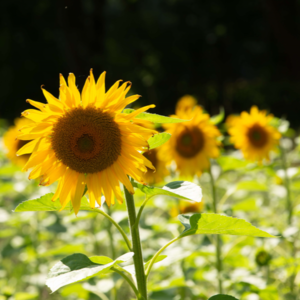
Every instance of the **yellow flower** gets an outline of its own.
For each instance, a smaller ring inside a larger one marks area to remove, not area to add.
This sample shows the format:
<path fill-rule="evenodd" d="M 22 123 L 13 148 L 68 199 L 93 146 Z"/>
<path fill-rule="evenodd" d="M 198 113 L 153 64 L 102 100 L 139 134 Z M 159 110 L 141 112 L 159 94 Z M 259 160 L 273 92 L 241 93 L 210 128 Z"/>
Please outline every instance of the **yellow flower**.
<path fill-rule="evenodd" d="M 104 195 L 108 206 L 114 203 L 114 195 L 119 203 L 123 202 L 119 182 L 123 183 L 130 193 L 135 193 L 132 185 L 127 176 L 128 175 L 143 184 L 143 173 L 149 168 L 154 169 L 153 165 L 141 153 L 148 148 L 148 139 L 157 131 L 138 126 L 132 122 L 136 116 L 154 106 L 150 105 L 139 109 L 129 114 L 121 113 L 125 106 L 137 100 L 141 96 L 135 95 L 125 98 L 131 86 L 128 81 L 119 86 L 119 80 L 106 92 L 105 87 L 105 72 L 101 74 L 96 84 L 92 71 L 86 81 L 81 95 L 76 87 L 75 76 L 71 73 L 68 78 L 68 86 L 64 78 L 60 75 L 60 99 L 56 98 L 47 91 L 42 89 L 48 103 L 44 104 L 30 100 L 26 100 L 39 110 L 28 109 L 22 114 L 35 122 L 32 126 L 28 126 L 21 129 L 21 134 L 17 137 L 24 140 L 29 139 L 34 139 L 17 152 L 18 154 L 33 153 L 23 169 L 33 168 L 28 178 L 40 178 L 40 185 L 49 185 L 58 180 L 58 187 L 52 199 L 54 201 L 59 199 L 63 209 L 71 200 L 76 215 L 79 211 L 81 198 L 87 185 L 91 208 L 95 208 L 95 201 L 101 206 L 101 195 Z"/>
<path fill-rule="evenodd" d="M 210 164 L 209 159 L 218 157 L 220 143 L 217 139 L 221 134 L 217 128 L 210 122 L 209 115 L 203 112 L 200 106 L 196 106 L 193 110 L 190 106 L 188 110 L 176 109 L 176 115 L 172 117 L 190 120 L 186 122 L 163 125 L 172 136 L 169 141 L 160 148 L 158 148 L 160 159 L 165 160 L 169 165 L 172 161 L 176 161 L 177 169 L 183 177 L 188 177 L 196 175 L 201 175 L 202 171 L 209 169 Z"/>
<path fill-rule="evenodd" d="M 155 170 L 151 170 L 150 168 L 147 168 L 147 172 L 144 175 L 144 179 L 147 184 L 151 185 L 153 184 L 162 182 L 164 179 L 169 173 L 165 165 L 165 162 L 161 160 L 158 156 L 158 152 L 156 148 L 151 150 L 150 150 L 143 153 L 144 156 L 152 163 L 155 168 Z"/>
<path fill-rule="evenodd" d="M 244 157 L 248 160 L 253 161 L 258 161 L 260 164 L 264 158 L 269 160 L 269 154 L 271 150 L 275 149 L 279 142 L 281 135 L 276 128 L 270 125 L 274 115 L 267 115 L 267 111 L 259 111 L 256 106 L 252 106 L 250 113 L 242 112 L 240 116 L 236 117 L 232 120 L 226 121 L 227 125 L 229 121 L 229 127 L 228 131 L 231 136 L 230 141 L 234 144 L 235 148 L 240 149 L 243 153 Z"/>
<path fill-rule="evenodd" d="M 23 155 L 19 156 L 16 155 L 17 151 L 25 145 L 25 144 L 29 142 L 30 141 L 25 141 L 17 139 L 17 135 L 19 134 L 19 130 L 20 128 L 30 124 L 33 123 L 33 122 L 25 118 L 17 118 L 14 122 L 15 125 L 10 127 L 3 137 L 4 144 L 8 151 L 6 155 L 7 155 L 8 160 L 9 159 L 18 166 L 23 167 L 28 160 L 29 156 L 28 154 Z"/>
<path fill-rule="evenodd" d="M 204 204 L 203 200 L 203 198 L 201 202 L 195 202 L 189 203 L 191 202 L 181 200 L 179 203 L 178 207 L 174 207 L 170 210 L 170 214 L 172 217 L 176 217 L 180 214 L 195 213 L 200 213 L 203 209 Z"/>
<path fill-rule="evenodd" d="M 197 101 L 193 96 L 189 95 L 184 95 L 186 96 L 181 97 L 178 101 L 176 105 L 176 111 L 186 111 L 192 109 L 197 105 Z"/>

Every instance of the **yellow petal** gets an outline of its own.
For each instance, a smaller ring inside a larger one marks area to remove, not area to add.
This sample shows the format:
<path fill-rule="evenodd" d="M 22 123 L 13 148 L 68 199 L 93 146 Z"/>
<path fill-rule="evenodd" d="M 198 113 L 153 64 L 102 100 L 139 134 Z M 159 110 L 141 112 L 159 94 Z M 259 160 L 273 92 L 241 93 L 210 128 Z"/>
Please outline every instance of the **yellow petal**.
<path fill-rule="evenodd" d="M 72 197 L 72 203 L 75 214 L 77 215 L 80 208 L 81 200 L 85 187 L 85 175 L 81 173 L 80 173 L 78 177 L 76 186 L 75 193 Z"/>

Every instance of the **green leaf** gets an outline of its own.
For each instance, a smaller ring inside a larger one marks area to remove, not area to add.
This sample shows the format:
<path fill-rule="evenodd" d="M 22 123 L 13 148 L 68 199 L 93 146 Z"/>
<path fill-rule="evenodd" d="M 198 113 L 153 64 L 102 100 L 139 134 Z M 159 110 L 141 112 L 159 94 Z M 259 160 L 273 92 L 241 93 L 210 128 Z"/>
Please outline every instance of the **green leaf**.
<path fill-rule="evenodd" d="M 244 182 L 239 182 L 236 187 L 236 190 L 240 190 L 257 191 L 267 191 L 268 189 L 268 187 L 264 184 L 262 184 L 256 181 L 242 181 Z"/>
<path fill-rule="evenodd" d="M 56 255 L 66 255 L 71 254 L 75 252 L 84 251 L 84 245 L 80 244 L 78 245 L 65 245 L 61 247 L 55 249 L 51 249 L 45 252 L 40 254 L 39 257 L 46 257 L 50 256 L 52 257 Z"/>
<path fill-rule="evenodd" d="M 115 260 L 109 263 L 105 264 L 100 264 L 96 263 L 91 260 L 84 254 L 76 253 L 63 259 L 59 262 L 53 266 L 48 275 L 48 280 L 47 278 L 46 284 L 51 290 L 53 292 L 64 286 L 77 282 L 91 278 L 100 274 L 103 274 L 107 272 L 115 265 L 119 263 L 122 263 L 131 259 L 133 255 L 133 251 L 121 256 Z"/>
<path fill-rule="evenodd" d="M 225 172 L 229 170 L 232 170 L 244 168 L 249 164 L 249 162 L 242 160 L 229 156 L 220 156 L 217 160 L 218 163 L 221 167 L 224 173 Z"/>
<path fill-rule="evenodd" d="M 147 113 L 148 112 L 143 112 L 136 116 L 135 119 L 140 119 L 150 121 L 150 122 L 163 124 L 168 123 L 177 123 L 189 121 L 190 120 L 186 120 L 168 117 L 155 114 Z M 125 109 L 124 108 L 123 113 L 127 114 L 131 113 L 135 111 L 134 109 Z"/>
<path fill-rule="evenodd" d="M 208 213 L 199 214 L 187 215 L 179 215 L 178 217 L 181 223 L 184 225 L 185 229 L 180 236 L 182 237 L 191 235 L 196 234 L 224 234 L 245 236 L 260 237 L 276 237 L 266 232 L 259 229 L 254 226 L 246 221 L 242 219 L 235 218 L 217 214 Z"/>
<path fill-rule="evenodd" d="M 113 262 L 113 259 L 110 258 L 105 256 L 93 256 L 88 258 L 90 259 L 90 260 L 95 263 L 103 265 L 103 264 L 107 264 Z"/>
<path fill-rule="evenodd" d="M 223 294 L 217 294 L 219 295 L 215 295 L 209 298 L 208 300 L 238 300 L 238 299 L 232 296 Z"/>
<path fill-rule="evenodd" d="M 225 115 L 225 111 L 223 107 L 220 107 L 220 113 L 217 115 L 213 116 L 210 118 L 210 122 L 215 125 L 216 125 L 220 123 L 224 120 Z"/>
<path fill-rule="evenodd" d="M 164 144 L 165 143 L 171 138 L 171 134 L 164 132 L 162 133 L 157 134 L 152 137 L 148 139 L 149 149 L 150 150 L 158 147 Z"/>
<path fill-rule="evenodd" d="M 61 205 L 59 201 L 58 200 L 54 202 L 52 201 L 51 200 L 54 194 L 53 193 L 49 193 L 37 199 L 24 201 L 18 205 L 14 211 L 16 212 L 35 211 L 58 211 L 61 209 Z M 85 196 L 81 199 L 81 203 L 80 210 L 84 210 L 93 211 L 93 210 Z M 67 205 L 64 209 L 65 210 L 69 210 L 70 212 L 70 206 Z"/>
<path fill-rule="evenodd" d="M 133 182 L 133 186 L 139 189 L 149 197 L 152 197 L 158 195 L 165 195 L 192 201 L 201 202 L 202 198 L 202 189 L 197 185 L 193 183 L 186 181 L 175 181 L 165 185 L 165 186 L 161 188 L 144 185 L 140 184 L 136 182 Z"/>

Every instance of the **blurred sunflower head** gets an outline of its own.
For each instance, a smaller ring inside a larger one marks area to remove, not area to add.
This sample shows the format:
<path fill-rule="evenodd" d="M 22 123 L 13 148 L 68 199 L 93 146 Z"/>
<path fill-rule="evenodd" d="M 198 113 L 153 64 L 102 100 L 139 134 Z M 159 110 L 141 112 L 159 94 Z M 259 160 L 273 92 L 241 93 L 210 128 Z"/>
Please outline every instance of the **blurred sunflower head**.
<path fill-rule="evenodd" d="M 204 205 L 203 198 L 201 202 L 191 202 L 180 200 L 178 207 L 174 207 L 170 210 L 170 214 L 172 217 L 176 217 L 180 214 L 195 213 L 200 213 L 203 209 Z"/>
<path fill-rule="evenodd" d="M 144 179 L 147 184 L 151 185 L 162 182 L 164 179 L 169 173 L 166 167 L 165 162 L 161 160 L 158 156 L 158 151 L 156 148 L 145 152 L 143 154 L 152 164 L 155 168 L 155 170 L 148 168 L 147 167 L 147 171 L 144 175 Z"/>
<path fill-rule="evenodd" d="M 30 155 L 27 154 L 19 156 L 16 155 L 17 151 L 30 141 L 16 139 L 19 133 L 19 129 L 23 127 L 32 123 L 34 123 L 32 121 L 25 118 L 17 118 L 14 122 L 14 126 L 11 126 L 8 130 L 4 135 L 3 138 L 4 144 L 7 150 L 7 154 L 6 155 L 9 160 L 10 160 L 15 164 L 21 167 L 23 167 L 28 160 L 28 159 Z"/>
<path fill-rule="evenodd" d="M 154 169 L 153 164 L 140 153 L 148 149 L 148 139 L 157 131 L 137 125 L 133 122 L 136 116 L 154 106 L 150 105 L 139 109 L 129 114 L 122 113 L 123 109 L 129 104 L 137 100 L 141 96 L 135 95 L 125 98 L 131 87 L 131 82 L 126 82 L 121 85 L 119 80 L 106 92 L 105 87 L 105 71 L 101 75 L 96 83 L 91 69 L 90 75 L 86 81 L 81 95 L 76 87 L 75 76 L 71 73 L 68 78 L 68 85 L 62 75 L 60 78 L 60 100 L 42 88 L 47 104 L 42 103 L 31 100 L 26 100 L 39 110 L 29 109 L 23 112 L 23 116 L 33 121 L 33 125 L 23 127 L 18 138 L 24 140 L 32 139 L 33 140 L 18 151 L 18 155 L 33 153 L 23 169 L 26 170 L 32 168 L 29 178 L 40 178 L 40 185 L 49 185 L 58 180 L 57 189 L 52 199 L 54 201 L 59 199 L 63 209 L 71 200 L 75 214 L 79 212 L 81 198 L 87 185 L 91 208 L 95 208 L 95 201 L 101 206 L 101 196 L 103 195 L 108 206 L 114 203 L 114 195 L 119 203 L 123 202 L 119 182 L 123 183 L 130 193 L 135 193 L 127 175 L 142 183 L 144 182 L 143 175 L 147 168 Z"/>
<path fill-rule="evenodd" d="M 193 109 L 197 104 L 197 99 L 190 95 L 186 95 L 182 97 L 178 100 L 178 101 L 176 105 L 176 112 L 179 111 L 185 111 Z"/>
<path fill-rule="evenodd" d="M 240 116 L 236 117 L 233 119 L 225 120 L 229 128 L 228 131 L 231 136 L 230 141 L 234 144 L 235 148 L 240 149 L 243 153 L 244 157 L 248 160 L 253 161 L 257 161 L 261 163 L 263 159 L 269 160 L 269 155 L 270 151 L 275 149 L 279 142 L 281 135 L 276 128 L 270 125 L 274 115 L 267 115 L 267 111 L 259 111 L 256 106 L 252 106 L 250 113 L 242 112 Z"/>
<path fill-rule="evenodd" d="M 218 138 L 221 134 L 219 130 L 210 121 L 210 116 L 204 112 L 200 106 L 196 106 L 185 110 L 180 108 L 180 105 L 176 110 L 176 115 L 170 117 L 172 117 L 184 119 L 189 121 L 164 125 L 166 129 L 172 136 L 168 142 L 158 149 L 160 159 L 164 160 L 167 164 L 171 164 L 172 161 L 175 161 L 177 169 L 182 177 L 193 177 L 196 173 L 199 177 L 202 172 L 209 169 L 210 164 L 209 159 L 219 157 L 219 147 L 221 144 Z"/>

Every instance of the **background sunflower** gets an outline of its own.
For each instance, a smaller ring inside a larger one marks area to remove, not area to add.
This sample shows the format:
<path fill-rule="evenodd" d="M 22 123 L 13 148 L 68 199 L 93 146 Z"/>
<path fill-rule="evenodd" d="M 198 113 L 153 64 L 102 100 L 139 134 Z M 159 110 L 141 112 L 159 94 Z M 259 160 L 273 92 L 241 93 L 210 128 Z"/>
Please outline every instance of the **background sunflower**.
<path fill-rule="evenodd" d="M 179 101 L 177 106 L 176 113 L 173 117 L 189 120 L 185 122 L 164 125 L 166 131 L 172 135 L 169 141 L 159 148 L 159 157 L 169 165 L 174 160 L 176 164 L 176 168 L 179 172 L 181 176 L 190 177 L 196 175 L 200 176 L 202 172 L 209 169 L 210 165 L 209 159 L 218 157 L 219 153 L 220 141 L 217 139 L 221 134 L 217 127 L 210 122 L 210 118 L 208 114 L 204 113 L 200 106 L 195 106 L 193 101 L 188 101 L 184 98 Z"/>
<path fill-rule="evenodd" d="M 25 126 L 29 125 L 33 123 L 32 121 L 25 118 L 17 118 L 14 122 L 15 125 L 10 127 L 4 135 L 3 138 L 4 144 L 7 150 L 7 158 L 9 159 L 15 164 L 21 167 L 23 167 L 28 160 L 30 155 L 27 154 L 18 156 L 16 155 L 17 151 L 30 141 L 31 140 L 21 140 L 16 137 L 20 134 L 19 129 Z"/>
<path fill-rule="evenodd" d="M 245 158 L 251 161 L 255 161 L 262 162 L 263 158 L 269 160 L 269 155 L 270 151 L 275 150 L 279 142 L 281 135 L 277 129 L 270 125 L 274 115 L 267 115 L 267 111 L 259 111 L 256 106 L 252 106 L 250 113 L 242 112 L 240 116 L 230 117 L 225 121 L 228 127 L 228 131 L 231 136 L 230 140 L 236 148 L 241 150 Z"/>

